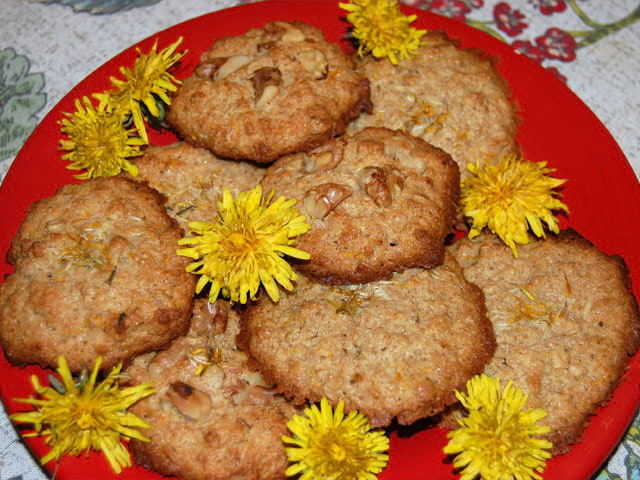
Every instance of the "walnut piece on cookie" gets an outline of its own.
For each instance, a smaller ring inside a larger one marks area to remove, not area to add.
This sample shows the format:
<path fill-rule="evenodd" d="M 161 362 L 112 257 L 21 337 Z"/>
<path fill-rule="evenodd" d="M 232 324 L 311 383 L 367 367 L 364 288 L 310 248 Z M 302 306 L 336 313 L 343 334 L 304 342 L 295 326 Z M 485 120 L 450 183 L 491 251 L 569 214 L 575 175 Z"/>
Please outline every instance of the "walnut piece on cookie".
<path fill-rule="evenodd" d="M 363 283 L 389 278 L 393 273 L 409 267 L 433 267 L 443 262 L 445 237 L 453 230 L 459 193 L 459 169 L 449 155 L 419 139 L 403 133 L 379 128 L 368 128 L 352 136 L 339 137 L 310 152 L 285 156 L 269 167 L 262 181 L 265 192 L 274 191 L 276 195 L 299 200 L 296 206 L 311 225 L 311 230 L 298 240 L 296 247 L 311 254 L 311 260 L 296 264 L 297 269 L 318 281 L 331 284 Z"/>
<path fill-rule="evenodd" d="M 187 330 L 195 285 L 193 276 L 185 271 L 188 260 L 175 254 L 176 244 L 182 233 L 175 221 L 166 214 L 160 193 L 145 185 L 118 177 L 96 179 L 63 187 L 54 196 L 37 201 L 31 206 L 12 244 L 8 257 L 15 270 L 0 287 L 0 345 L 11 363 L 21 365 L 33 363 L 56 367 L 59 355 L 64 355 L 72 371 L 90 368 L 99 354 L 103 356 L 102 370 L 106 370 L 138 354 L 163 347 Z"/>
<path fill-rule="evenodd" d="M 319 29 L 299 22 L 269 22 L 262 28 L 253 28 L 243 35 L 218 39 L 209 50 L 202 55 L 201 62 L 179 88 L 172 101 L 167 120 L 179 133 L 185 141 L 206 147 L 222 157 L 270 162 L 285 154 L 309 150 L 344 132 L 347 123 L 362 111 L 371 109 L 368 80 L 361 74 L 355 72 L 354 63 L 341 49 L 338 44 L 327 42 Z"/>
<path fill-rule="evenodd" d="M 463 267 L 466 278 L 484 291 L 489 316 L 493 324 L 498 345 L 493 360 L 486 365 L 485 374 L 511 381 L 529 395 L 527 407 L 544 409 L 549 415 L 539 422 L 552 428 L 545 438 L 552 442 L 554 455 L 566 452 L 571 444 L 577 443 L 597 406 L 606 403 L 628 365 L 629 358 L 640 346 L 640 317 L 636 301 L 631 292 L 627 270 L 621 258 L 604 254 L 576 231 L 568 230 L 544 240 L 535 241 L 519 248 L 519 258 L 515 259 L 510 249 L 494 236 L 485 233 L 473 240 L 463 239 L 453 244 L 451 251 Z M 445 421 L 447 426 L 456 426 L 450 415 Z"/>
<path fill-rule="evenodd" d="M 347 133 L 352 134 L 366 127 L 373 126 L 402 130 L 421 138 L 449 153 L 458 164 L 463 178 L 469 175 L 466 168 L 468 163 L 494 163 L 507 156 L 520 153 L 515 139 L 518 123 L 515 106 L 510 102 L 510 93 L 507 85 L 494 65 L 494 61 L 476 49 L 462 49 L 443 32 L 433 31 L 421 38 L 423 43 L 415 54 L 395 65 L 386 59 L 380 60 L 367 56 L 360 60 L 358 68 L 371 81 L 371 95 L 374 107 L 370 114 L 363 114 L 349 125 Z"/>
<path fill-rule="evenodd" d="M 203 299 L 196 299 L 191 327 L 187 335 L 178 339 L 165 351 L 138 357 L 126 371 L 133 383 L 152 381 L 158 393 L 132 406 L 131 411 L 155 426 L 146 433 L 151 442 L 133 441 L 131 445 L 136 463 L 165 475 L 175 475 L 184 480 L 225 480 L 231 478 L 242 480 L 274 480 L 283 478 L 287 463 L 284 448 L 280 447 L 282 435 L 288 434 L 286 423 L 295 411 L 294 407 L 270 388 L 259 373 L 250 368 L 247 356 L 235 346 L 235 338 L 238 332 L 238 314 L 220 299 L 212 305 Z M 196 374 L 198 365 L 208 365 L 200 375 Z"/>
<path fill-rule="evenodd" d="M 276 384 L 278 389 L 298 402 L 318 401 L 325 396 L 332 405 L 343 399 L 346 411 L 355 409 L 367 416 L 374 427 L 389 425 L 395 417 L 400 424 L 407 424 L 436 413 L 455 401 L 453 389 L 462 389 L 469 378 L 481 372 L 495 349 L 495 340 L 480 290 L 465 280 L 460 267 L 451 254 L 447 254 L 444 264 L 431 270 L 416 268 L 394 275 L 390 280 L 350 286 L 329 286 L 313 282 L 301 275 L 294 294 L 286 295 L 277 304 L 263 297 L 244 311 L 238 341 L 260 369 L 267 380 Z"/>

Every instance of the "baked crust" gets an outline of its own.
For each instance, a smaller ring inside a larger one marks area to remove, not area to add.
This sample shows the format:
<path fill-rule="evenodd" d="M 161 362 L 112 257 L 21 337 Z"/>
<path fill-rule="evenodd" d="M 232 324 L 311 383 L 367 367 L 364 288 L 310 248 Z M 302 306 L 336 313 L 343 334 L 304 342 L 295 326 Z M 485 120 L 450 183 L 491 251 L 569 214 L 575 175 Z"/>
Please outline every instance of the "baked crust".
<path fill-rule="evenodd" d="M 338 137 L 309 154 L 294 154 L 282 158 L 269 167 L 261 183 L 266 191 L 298 200 L 296 206 L 311 225 L 311 229 L 297 241 L 297 247 L 311 254 L 311 260 L 296 263 L 296 268 L 318 281 L 329 284 L 343 284 L 364 283 L 389 278 L 392 274 L 410 267 L 432 267 L 443 263 L 445 237 L 453 230 L 459 193 L 459 170 L 449 155 L 417 138 L 388 129 L 370 128 L 351 136 Z"/>
<path fill-rule="evenodd" d="M 414 55 L 395 66 L 386 59 L 381 60 L 368 56 L 359 61 L 358 69 L 371 81 L 371 95 L 374 106 L 372 114 L 364 114 L 350 124 L 347 133 L 352 133 L 368 126 L 374 126 L 402 130 L 417 136 L 449 153 L 458 164 L 463 178 L 469 175 L 466 167 L 468 163 L 494 163 L 506 156 L 520 153 L 515 140 L 518 123 L 515 106 L 510 102 L 510 93 L 507 85 L 495 67 L 493 59 L 476 49 L 462 49 L 443 32 L 431 31 L 421 38 L 423 43 Z"/>
<path fill-rule="evenodd" d="M 175 221 L 166 214 L 161 195 L 148 186 L 122 178 L 114 177 L 91 180 L 61 188 L 55 195 L 32 204 L 13 242 L 7 259 L 16 269 L 0 287 L 0 344 L 9 361 L 18 365 L 34 363 L 56 367 L 59 355 L 64 355 L 73 371 L 92 367 L 97 355 L 102 355 L 105 370 L 140 353 L 162 348 L 174 338 L 187 330 L 194 289 L 194 278 L 184 270 L 189 261 L 174 252 L 181 232 Z"/>
<path fill-rule="evenodd" d="M 183 480 L 268 480 L 283 479 L 287 461 L 284 448 L 280 447 L 282 435 L 287 434 L 286 422 L 295 411 L 292 405 L 266 388 L 261 376 L 249 367 L 246 355 L 235 346 L 235 337 L 238 332 L 238 316 L 223 300 L 210 305 L 203 299 L 197 299 L 195 305 L 191 328 L 186 336 L 178 339 L 165 351 L 138 357 L 126 371 L 132 383 L 151 381 L 157 389 L 156 393 L 132 406 L 131 411 L 154 426 L 143 432 L 152 441 L 148 442 L 133 441 L 131 445 L 136 463 L 165 475 L 174 475 Z M 218 364 L 209 366 L 201 376 L 196 375 L 196 366 L 189 361 L 189 354 L 208 345 L 219 351 Z M 188 393 L 191 388 L 191 395 L 204 395 L 208 400 L 203 408 L 190 410 L 176 400 L 176 392 Z M 195 419 L 185 416 L 175 403 L 191 415 L 199 414 Z"/>
<path fill-rule="evenodd" d="M 344 132 L 347 123 L 362 111 L 370 109 L 369 81 L 362 75 L 355 72 L 353 60 L 340 49 L 338 44 L 327 42 L 319 29 L 299 22 L 269 22 L 262 28 L 253 28 L 243 35 L 216 40 L 210 50 L 204 53 L 193 75 L 183 82 L 173 99 L 166 119 L 179 133 L 185 141 L 206 147 L 222 157 L 270 162 L 285 154 L 309 150 Z"/>
<path fill-rule="evenodd" d="M 333 287 L 311 282 L 305 277 L 300 278 L 295 291 L 275 304 L 263 296 L 243 314 L 239 342 L 260 368 L 265 377 L 296 402 L 318 401 L 325 396 L 334 405 L 343 399 L 346 411 L 356 409 L 368 417 L 373 426 L 387 426 L 396 418 L 399 424 L 407 424 L 436 413 L 455 401 L 453 390 L 463 388 L 467 380 L 481 371 L 495 349 L 495 341 L 480 290 L 466 281 L 459 266 L 450 254 L 443 265 L 432 270 L 410 269 L 388 281 L 348 287 Z"/>
<path fill-rule="evenodd" d="M 557 235 L 518 248 L 519 258 L 514 259 L 510 249 L 493 236 L 484 234 L 472 241 L 465 239 L 456 242 L 451 249 L 463 267 L 467 279 L 481 287 L 484 292 L 489 315 L 493 323 L 498 345 L 494 358 L 486 367 L 485 372 L 504 381 L 509 380 L 529 394 L 528 407 L 542 407 L 549 415 L 538 423 L 550 426 L 551 432 L 545 437 L 554 443 L 553 454 L 566 453 L 570 445 L 578 442 L 596 407 L 606 403 L 628 365 L 629 357 L 636 352 L 640 344 L 640 318 L 636 301 L 630 290 L 630 281 L 625 264 L 619 256 L 607 256 L 574 230 L 566 230 Z"/>

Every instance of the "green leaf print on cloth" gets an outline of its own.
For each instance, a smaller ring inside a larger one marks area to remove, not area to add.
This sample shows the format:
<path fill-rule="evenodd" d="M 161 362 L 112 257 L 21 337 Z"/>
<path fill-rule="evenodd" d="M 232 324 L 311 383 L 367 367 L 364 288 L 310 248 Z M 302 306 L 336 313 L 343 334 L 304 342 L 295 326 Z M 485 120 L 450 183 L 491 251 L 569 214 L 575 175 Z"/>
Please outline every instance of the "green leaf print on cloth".
<path fill-rule="evenodd" d="M 46 94 L 41 92 L 44 86 L 44 75 L 40 73 L 29 73 L 30 63 L 26 57 L 19 55 L 10 47 L 0 51 L 0 160 L 14 156 L 21 147 L 28 136 L 33 130 L 38 122 L 35 114 L 44 107 L 46 100 Z"/>

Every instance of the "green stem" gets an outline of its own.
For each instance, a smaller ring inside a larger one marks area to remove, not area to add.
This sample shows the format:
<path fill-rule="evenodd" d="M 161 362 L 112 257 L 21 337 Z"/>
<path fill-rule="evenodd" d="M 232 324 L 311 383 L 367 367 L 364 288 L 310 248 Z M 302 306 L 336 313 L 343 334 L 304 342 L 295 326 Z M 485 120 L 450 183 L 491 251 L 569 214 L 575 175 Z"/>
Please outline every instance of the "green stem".
<path fill-rule="evenodd" d="M 595 22 L 588 17 L 577 4 L 575 0 L 568 0 L 569 5 L 576 14 L 582 21 L 583 23 L 596 29 L 603 27 L 604 25 Z"/>
<path fill-rule="evenodd" d="M 608 24 L 602 24 L 594 21 L 587 16 L 584 12 L 577 4 L 575 0 L 568 0 L 568 4 L 585 25 L 592 27 L 592 30 L 584 31 L 565 31 L 574 37 L 583 37 L 577 44 L 577 48 L 581 48 L 589 45 L 631 24 L 640 19 L 640 5 L 627 16 L 615 22 Z"/>
<path fill-rule="evenodd" d="M 485 32 L 497 39 L 503 42 L 507 43 L 507 40 L 502 36 L 494 29 L 487 26 L 495 22 L 489 21 L 485 22 L 467 19 L 466 24 L 473 27 L 477 29 Z"/>

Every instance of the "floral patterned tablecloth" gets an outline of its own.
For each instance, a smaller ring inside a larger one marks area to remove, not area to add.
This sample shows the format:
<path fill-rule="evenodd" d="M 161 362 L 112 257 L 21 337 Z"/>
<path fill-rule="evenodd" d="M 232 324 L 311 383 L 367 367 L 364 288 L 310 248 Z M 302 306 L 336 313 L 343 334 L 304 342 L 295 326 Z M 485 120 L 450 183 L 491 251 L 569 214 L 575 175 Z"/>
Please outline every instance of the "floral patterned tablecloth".
<path fill-rule="evenodd" d="M 245 2 L 241 0 L 2 0 L 0 12 L 0 179 L 2 179 L 28 135 L 49 110 L 76 84 L 97 67 L 128 46 L 166 27 L 199 15 Z M 626 155 L 636 174 L 640 176 L 640 40 L 640 1 L 634 0 L 515 0 L 504 2 L 484 0 L 402 0 L 405 4 L 451 17 L 480 29 L 512 45 L 514 49 L 532 58 L 564 81 L 594 112 L 608 128 Z M 0 410 L 0 480 L 41 480 L 47 478 L 23 446 L 4 412 Z M 640 415 L 637 415 L 623 441 L 594 480 L 640 480 Z"/>

